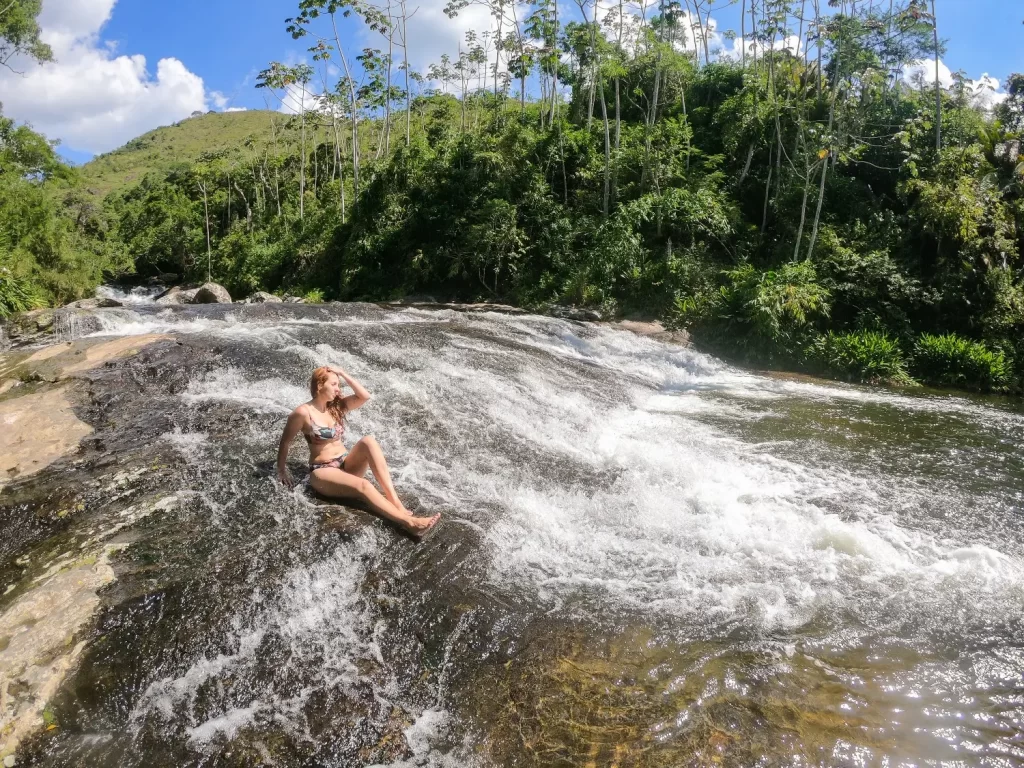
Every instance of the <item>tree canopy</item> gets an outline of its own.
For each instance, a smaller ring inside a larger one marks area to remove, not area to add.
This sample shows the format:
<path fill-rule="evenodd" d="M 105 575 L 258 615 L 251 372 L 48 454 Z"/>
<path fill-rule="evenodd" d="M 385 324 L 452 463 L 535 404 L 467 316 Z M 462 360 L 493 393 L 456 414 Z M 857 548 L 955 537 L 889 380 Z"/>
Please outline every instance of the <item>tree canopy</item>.
<path fill-rule="evenodd" d="M 253 290 L 298 291 L 339 299 L 386 299 L 419 293 L 446 299 L 494 299 L 532 307 L 562 303 L 598 306 L 610 313 L 645 313 L 691 329 L 699 343 L 737 359 L 863 378 L 945 380 L 933 372 L 936 349 L 962 357 L 983 348 L 1003 373 L 973 379 L 977 388 L 1018 388 L 1024 364 L 1024 300 L 1020 258 L 1024 240 L 1024 168 L 1020 156 L 1024 75 L 1009 76 L 1006 99 L 992 111 L 962 75 L 950 89 L 905 73 L 943 50 L 931 7 L 921 0 L 882 4 L 849 0 L 820 15 L 818 3 L 748 0 L 734 59 L 712 49 L 706 3 L 662 1 L 648 15 L 580 0 L 578 19 L 561 19 L 553 2 L 538 0 L 527 12 L 501 0 L 487 0 L 494 27 L 467 35 L 456 58 L 445 56 L 425 73 L 412 72 L 404 50 L 406 6 L 302 2 L 287 31 L 310 44 L 314 65 L 301 70 L 272 63 L 260 77 L 267 93 L 285 100 L 295 88 L 320 94 L 295 117 L 268 114 L 269 135 L 252 136 L 228 153 L 209 153 L 188 165 L 163 169 L 91 203 L 43 138 L 7 121 L 0 132 L 0 182 L 20 210 L 3 224 L 4 264 L 51 302 L 88 290 L 103 271 L 211 277 L 241 295 Z M 342 24 L 367 24 L 382 46 L 346 51 L 337 28 Z M 950 334 L 963 343 L 921 347 Z M 466 4 L 452 3 L 445 11 L 456 16 Z"/>

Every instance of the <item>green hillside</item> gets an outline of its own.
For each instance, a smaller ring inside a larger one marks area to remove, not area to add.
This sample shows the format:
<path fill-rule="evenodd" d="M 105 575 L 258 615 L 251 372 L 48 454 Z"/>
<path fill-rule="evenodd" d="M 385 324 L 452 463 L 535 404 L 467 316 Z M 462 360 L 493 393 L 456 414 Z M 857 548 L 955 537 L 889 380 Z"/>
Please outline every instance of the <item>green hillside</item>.
<path fill-rule="evenodd" d="M 253 110 L 227 113 L 211 112 L 186 119 L 172 125 L 158 128 L 135 138 L 119 149 L 96 157 L 81 168 L 82 176 L 88 191 L 101 197 L 114 190 L 123 188 L 138 182 L 149 172 L 165 172 L 176 165 L 191 163 L 204 153 L 227 152 L 241 154 L 249 151 L 244 144 L 251 137 L 260 148 L 273 142 L 272 119 L 281 147 L 298 141 L 298 126 L 289 127 L 292 122 L 288 116 L 266 110 Z"/>

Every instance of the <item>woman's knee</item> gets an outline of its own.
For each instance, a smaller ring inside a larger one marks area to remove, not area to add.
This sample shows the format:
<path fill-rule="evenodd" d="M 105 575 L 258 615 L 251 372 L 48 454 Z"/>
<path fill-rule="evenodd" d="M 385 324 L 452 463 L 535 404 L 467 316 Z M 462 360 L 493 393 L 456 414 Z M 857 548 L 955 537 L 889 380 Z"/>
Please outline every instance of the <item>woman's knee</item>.
<path fill-rule="evenodd" d="M 380 447 L 374 436 L 370 435 L 365 435 L 359 439 L 353 448 L 353 450 L 361 444 L 369 450 Z"/>

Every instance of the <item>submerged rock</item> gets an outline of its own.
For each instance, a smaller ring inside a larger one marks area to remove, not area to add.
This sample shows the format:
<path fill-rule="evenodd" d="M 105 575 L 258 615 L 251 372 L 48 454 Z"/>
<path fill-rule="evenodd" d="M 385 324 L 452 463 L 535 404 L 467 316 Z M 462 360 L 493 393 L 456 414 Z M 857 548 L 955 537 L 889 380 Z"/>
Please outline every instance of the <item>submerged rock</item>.
<path fill-rule="evenodd" d="M 192 304 L 232 303 L 232 299 L 229 292 L 222 286 L 216 283 L 208 282 L 199 288 L 194 295 L 191 301 Z"/>
<path fill-rule="evenodd" d="M 26 736 L 45 725 L 45 707 L 85 648 L 86 640 L 77 640 L 99 606 L 98 590 L 114 579 L 114 573 L 107 560 L 108 547 L 98 555 L 86 556 L 44 576 L 45 580 L 41 585 L 31 587 L 0 615 L 0 754 L 9 759 Z"/>

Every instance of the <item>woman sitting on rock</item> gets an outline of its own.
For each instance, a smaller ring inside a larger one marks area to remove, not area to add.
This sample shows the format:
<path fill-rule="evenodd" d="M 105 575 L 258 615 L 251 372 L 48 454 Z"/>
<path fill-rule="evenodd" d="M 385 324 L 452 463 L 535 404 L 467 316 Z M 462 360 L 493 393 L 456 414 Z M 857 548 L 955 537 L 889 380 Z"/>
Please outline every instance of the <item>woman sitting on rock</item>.
<path fill-rule="evenodd" d="M 345 415 L 365 404 L 371 396 L 364 387 L 339 368 L 321 366 L 313 372 L 310 384 L 311 400 L 297 407 L 289 416 L 280 442 L 277 463 L 277 478 L 289 489 L 294 484 L 286 463 L 290 446 L 296 434 L 301 431 L 309 444 L 310 466 L 309 485 L 321 495 L 345 501 L 355 501 L 415 536 L 421 536 L 439 521 L 440 513 L 428 518 L 416 518 L 402 504 L 395 490 L 381 448 L 372 436 L 364 436 L 346 453 L 342 441 Z M 383 490 L 383 496 L 364 476 L 368 467 Z M 353 394 L 343 397 L 340 378 L 353 389 Z"/>

